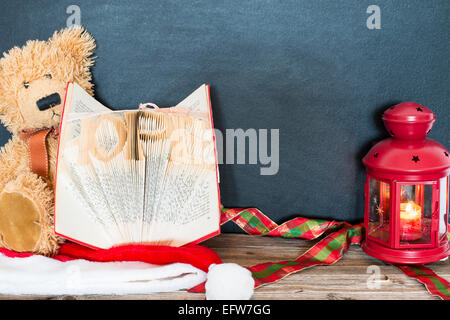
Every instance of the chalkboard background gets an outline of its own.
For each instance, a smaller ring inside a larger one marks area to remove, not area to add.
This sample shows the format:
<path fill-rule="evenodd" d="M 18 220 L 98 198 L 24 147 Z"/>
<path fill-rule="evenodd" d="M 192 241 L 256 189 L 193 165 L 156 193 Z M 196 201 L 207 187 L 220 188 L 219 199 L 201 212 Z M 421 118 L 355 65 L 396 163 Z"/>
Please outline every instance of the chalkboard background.
<path fill-rule="evenodd" d="M 430 137 L 449 147 L 450 112 L 448 108 L 450 71 L 450 2 L 445 0 L 375 1 L 352 0 L 346 1 L 326 0 L 244 1 L 240 0 L 206 1 L 42 1 L 2 1 L 0 5 L 0 52 L 31 39 L 47 39 L 55 30 L 65 27 L 70 14 L 66 13 L 67 7 L 74 4 L 81 9 L 81 23 L 97 40 L 96 63 L 93 72 L 97 99 L 113 108 L 133 108 L 142 102 L 152 101 L 162 106 L 174 105 L 204 82 L 212 85 L 212 101 L 215 125 L 219 129 L 279 129 L 279 172 L 275 175 L 260 175 L 261 164 L 225 164 L 220 166 L 222 203 L 231 207 L 258 207 L 276 221 L 281 222 L 295 215 L 355 221 L 363 220 L 363 197 L 364 169 L 360 160 L 374 142 L 387 136 L 379 116 L 385 108 L 401 101 L 415 101 L 432 109 L 439 117 Z M 370 30 L 365 23 L 371 14 L 366 10 L 373 3 L 381 9 L 381 29 Z M 1 127 L 0 144 L 5 143 L 9 137 L 8 132 Z M 230 224 L 224 231 L 237 231 Z"/>

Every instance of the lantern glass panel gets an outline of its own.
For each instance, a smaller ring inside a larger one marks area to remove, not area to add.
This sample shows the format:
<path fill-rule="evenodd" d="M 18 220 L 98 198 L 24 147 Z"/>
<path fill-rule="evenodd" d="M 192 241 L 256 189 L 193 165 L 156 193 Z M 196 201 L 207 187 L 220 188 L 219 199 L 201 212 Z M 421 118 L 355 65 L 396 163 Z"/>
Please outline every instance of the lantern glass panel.
<path fill-rule="evenodd" d="M 400 230 L 400 245 L 431 244 L 432 210 L 433 188 L 434 186 L 418 184 L 418 185 L 401 185 L 400 214 L 399 226 Z"/>
<path fill-rule="evenodd" d="M 440 189 L 439 216 L 439 239 L 443 239 L 448 236 L 447 235 L 448 213 L 448 209 L 450 205 L 449 202 L 449 179 L 450 178 L 447 177 L 440 179 L 440 186 L 439 191 Z"/>
<path fill-rule="evenodd" d="M 368 235 L 381 241 L 389 244 L 389 230 L 390 202 L 390 184 L 374 179 L 369 179 L 369 192 L 370 196 L 369 203 L 369 228 Z"/>

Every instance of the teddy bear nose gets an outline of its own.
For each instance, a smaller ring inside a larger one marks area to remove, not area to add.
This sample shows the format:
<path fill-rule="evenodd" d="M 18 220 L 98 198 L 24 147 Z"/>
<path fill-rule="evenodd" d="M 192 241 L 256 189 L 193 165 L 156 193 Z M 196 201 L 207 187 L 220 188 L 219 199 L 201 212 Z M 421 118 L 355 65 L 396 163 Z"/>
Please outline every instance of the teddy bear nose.
<path fill-rule="evenodd" d="M 36 102 L 36 104 L 40 111 L 43 111 L 58 105 L 61 103 L 61 99 L 59 94 L 57 93 L 53 93 L 53 94 L 46 96 L 40 99 Z"/>

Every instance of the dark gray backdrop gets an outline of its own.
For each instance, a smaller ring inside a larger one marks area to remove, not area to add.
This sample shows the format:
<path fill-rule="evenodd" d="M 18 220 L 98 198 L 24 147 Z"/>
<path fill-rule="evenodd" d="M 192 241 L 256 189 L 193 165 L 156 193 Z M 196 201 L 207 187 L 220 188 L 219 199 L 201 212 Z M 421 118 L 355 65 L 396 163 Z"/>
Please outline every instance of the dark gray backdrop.
<path fill-rule="evenodd" d="M 151 101 L 166 106 L 175 104 L 204 82 L 211 84 L 215 126 L 221 130 L 237 128 L 280 128 L 280 169 L 277 175 L 261 177 L 259 165 L 220 165 L 222 202 L 226 206 L 257 206 L 279 223 L 295 215 L 357 221 L 363 218 L 363 189 L 364 177 L 361 159 L 373 142 L 387 136 L 379 116 L 386 107 L 401 101 L 415 101 L 431 108 L 439 116 L 431 137 L 449 147 L 450 114 L 448 110 L 450 69 L 449 59 L 450 4 L 447 0 L 373 1 L 298 0 L 272 1 L 91 1 L 83 0 L 61 1 L 2 1 L 0 5 L 0 52 L 29 39 L 47 39 L 54 31 L 66 25 L 68 5 L 75 4 L 81 8 L 81 22 L 96 39 L 98 47 L 95 53 L 98 57 L 93 73 L 96 86 L 96 98 L 112 108 L 132 108 L 142 102 Z M 381 30 L 369 30 L 366 25 L 368 6 L 373 4 L 381 7 Z M 0 144 L 5 143 L 9 136 L 1 127 Z M 236 230 L 227 225 L 226 231 Z"/>

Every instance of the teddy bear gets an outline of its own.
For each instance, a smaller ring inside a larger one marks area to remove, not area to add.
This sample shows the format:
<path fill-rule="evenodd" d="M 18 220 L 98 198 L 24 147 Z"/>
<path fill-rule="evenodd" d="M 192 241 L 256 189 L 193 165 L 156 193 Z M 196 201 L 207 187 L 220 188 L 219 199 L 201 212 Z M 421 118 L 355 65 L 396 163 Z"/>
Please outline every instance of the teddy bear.
<path fill-rule="evenodd" d="M 14 47 L 0 59 L 0 120 L 12 135 L 9 141 L 0 149 L 0 247 L 20 252 L 30 252 L 50 256 L 55 254 L 63 240 L 54 233 L 54 185 L 59 126 L 68 82 L 75 82 L 92 95 L 93 87 L 90 69 L 94 62 L 92 55 L 96 46 L 93 37 L 82 27 L 76 26 L 55 32 L 51 38 L 46 41 L 30 40 L 22 47 Z"/>

